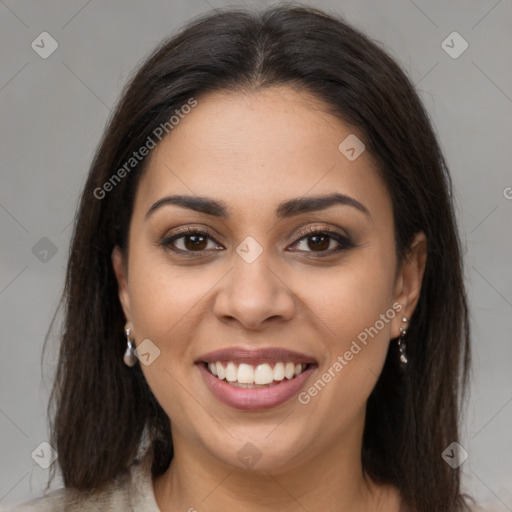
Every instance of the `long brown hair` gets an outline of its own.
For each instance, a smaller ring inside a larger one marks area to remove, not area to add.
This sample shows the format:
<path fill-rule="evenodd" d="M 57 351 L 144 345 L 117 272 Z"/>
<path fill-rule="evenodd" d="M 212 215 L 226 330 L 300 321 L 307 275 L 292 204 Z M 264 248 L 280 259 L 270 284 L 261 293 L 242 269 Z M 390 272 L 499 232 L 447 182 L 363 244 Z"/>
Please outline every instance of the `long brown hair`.
<path fill-rule="evenodd" d="M 408 330 L 408 371 L 400 374 L 396 344 L 391 343 L 384 369 L 368 401 L 362 453 L 363 469 L 377 481 L 396 485 L 410 509 L 417 512 L 468 511 L 467 501 L 460 492 L 460 471 L 447 465 L 440 455 L 449 444 L 459 439 L 458 424 L 469 368 L 469 325 L 459 241 L 452 201 L 452 186 L 447 166 L 426 112 L 408 77 L 384 50 L 338 16 L 310 7 L 286 4 L 257 11 L 239 8 L 219 9 L 191 21 L 184 29 L 155 49 L 128 84 L 110 120 L 91 167 L 75 219 L 62 303 L 64 318 L 58 366 L 48 408 L 52 445 L 56 447 L 65 487 L 96 491 L 130 468 L 143 436 L 154 445 L 153 477 L 167 470 L 173 455 L 169 419 L 150 390 L 138 364 L 130 369 L 123 363 L 125 319 L 117 296 L 117 284 L 111 264 L 111 252 L 116 243 L 125 251 L 136 186 L 148 159 L 141 159 L 109 187 L 108 193 L 98 192 L 147 140 L 173 113 L 193 97 L 200 102 L 202 94 L 216 90 L 252 91 L 281 84 L 299 88 L 322 100 L 336 117 L 358 129 L 375 160 L 392 199 L 398 261 L 404 258 L 416 232 L 424 231 L 428 241 L 427 260 L 420 297 Z"/>

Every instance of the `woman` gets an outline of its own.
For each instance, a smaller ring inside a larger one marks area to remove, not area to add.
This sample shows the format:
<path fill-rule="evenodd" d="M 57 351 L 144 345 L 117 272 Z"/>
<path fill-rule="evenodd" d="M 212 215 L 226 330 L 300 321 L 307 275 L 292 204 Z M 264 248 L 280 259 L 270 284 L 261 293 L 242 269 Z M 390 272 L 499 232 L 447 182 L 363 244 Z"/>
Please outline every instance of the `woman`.
<path fill-rule="evenodd" d="M 469 510 L 469 501 L 461 492 L 457 422 L 469 364 L 469 331 L 460 250 L 447 167 L 425 110 L 406 75 L 383 50 L 342 20 L 316 9 L 287 5 L 256 12 L 239 9 L 218 10 L 197 20 L 156 50 L 128 85 L 107 129 L 90 170 L 76 218 L 64 293 L 65 323 L 53 397 L 52 445 L 56 448 L 65 488 L 13 510 L 184 510 L 453 512 Z M 445 451 L 459 463 L 447 464 Z"/>

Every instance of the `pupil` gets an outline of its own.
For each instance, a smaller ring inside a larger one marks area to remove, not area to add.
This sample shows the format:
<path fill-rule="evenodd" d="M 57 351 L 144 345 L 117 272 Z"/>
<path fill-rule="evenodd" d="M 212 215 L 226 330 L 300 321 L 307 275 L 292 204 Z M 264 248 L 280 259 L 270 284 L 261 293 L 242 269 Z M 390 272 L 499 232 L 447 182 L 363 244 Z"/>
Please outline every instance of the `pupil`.
<path fill-rule="evenodd" d="M 189 242 L 193 240 L 192 244 L 191 245 L 192 248 L 200 248 L 200 249 L 204 248 L 204 245 L 205 237 L 201 235 L 189 235 L 188 240 Z"/>
<path fill-rule="evenodd" d="M 329 242 L 328 237 L 315 235 L 311 237 L 311 240 L 317 240 L 317 242 L 320 238 L 324 243 L 320 243 L 319 245 L 316 241 L 311 248 L 321 249 L 325 249 L 329 247 Z M 326 241 L 327 243 L 326 245 L 325 243 Z"/>

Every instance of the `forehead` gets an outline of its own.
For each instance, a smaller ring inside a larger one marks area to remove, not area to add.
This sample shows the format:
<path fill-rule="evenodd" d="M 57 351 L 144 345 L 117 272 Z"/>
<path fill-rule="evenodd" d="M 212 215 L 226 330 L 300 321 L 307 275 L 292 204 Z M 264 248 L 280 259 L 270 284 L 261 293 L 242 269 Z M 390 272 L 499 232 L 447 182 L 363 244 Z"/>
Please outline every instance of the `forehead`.
<path fill-rule="evenodd" d="M 242 217 L 266 211 L 266 204 L 274 211 L 276 205 L 289 198 L 337 192 L 349 195 L 363 203 L 372 214 L 379 215 L 379 209 L 391 209 L 390 200 L 384 184 L 376 172 L 375 162 L 368 152 L 364 150 L 355 160 L 351 160 L 338 148 L 343 141 L 364 140 L 364 136 L 327 111 L 327 107 L 311 95 L 285 87 L 276 87 L 251 93 L 216 92 L 197 98 L 198 103 L 153 150 L 137 191 L 136 207 L 148 209 L 153 202 L 166 195 L 183 194 L 213 197 L 226 202 L 230 214 Z"/>

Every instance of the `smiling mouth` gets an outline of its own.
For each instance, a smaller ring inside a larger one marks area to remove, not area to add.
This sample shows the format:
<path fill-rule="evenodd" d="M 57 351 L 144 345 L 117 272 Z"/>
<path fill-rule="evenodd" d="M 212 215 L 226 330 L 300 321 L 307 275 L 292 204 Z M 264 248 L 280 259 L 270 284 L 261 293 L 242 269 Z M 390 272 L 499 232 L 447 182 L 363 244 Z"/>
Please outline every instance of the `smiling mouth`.
<path fill-rule="evenodd" d="M 278 385 L 284 381 L 289 381 L 294 379 L 311 367 L 315 366 L 314 362 L 305 364 L 289 362 L 263 363 L 255 365 L 244 363 L 236 363 L 232 361 L 218 361 L 216 362 L 202 362 L 201 364 L 214 376 L 218 379 L 226 382 L 234 387 L 255 389 L 262 388 L 269 388 Z"/>

